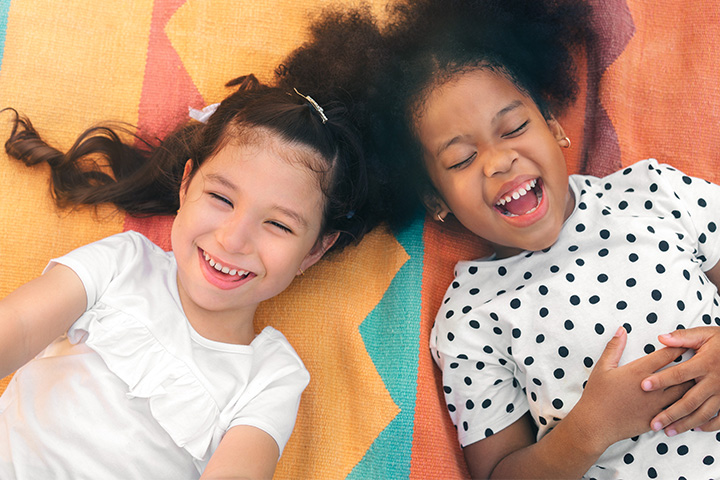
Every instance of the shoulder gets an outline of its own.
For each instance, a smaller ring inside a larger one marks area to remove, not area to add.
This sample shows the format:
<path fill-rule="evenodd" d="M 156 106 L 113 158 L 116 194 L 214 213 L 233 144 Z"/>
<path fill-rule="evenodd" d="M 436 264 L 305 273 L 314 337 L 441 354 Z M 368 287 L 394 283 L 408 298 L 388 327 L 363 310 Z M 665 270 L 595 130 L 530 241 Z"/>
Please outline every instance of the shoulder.
<path fill-rule="evenodd" d="M 256 359 L 266 367 L 275 371 L 283 370 L 289 368 L 298 371 L 308 372 L 307 371 L 300 357 L 285 336 L 279 331 L 267 325 L 256 337 L 251 344 Z"/>

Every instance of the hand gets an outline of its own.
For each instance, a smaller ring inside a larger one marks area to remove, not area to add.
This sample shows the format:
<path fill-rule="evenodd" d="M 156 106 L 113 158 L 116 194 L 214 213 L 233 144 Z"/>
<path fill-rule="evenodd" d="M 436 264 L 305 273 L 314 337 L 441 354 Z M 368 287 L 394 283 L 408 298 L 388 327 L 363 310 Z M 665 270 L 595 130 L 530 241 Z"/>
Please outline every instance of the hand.
<path fill-rule="evenodd" d="M 594 438 L 598 443 L 593 448 L 603 451 L 615 442 L 638 435 L 650 430 L 650 420 L 664 408 L 681 398 L 693 386 L 691 382 L 675 384 L 669 388 L 643 392 L 638 382 L 670 363 L 684 352 L 685 348 L 663 348 L 620 367 L 618 365 L 627 341 L 627 334 L 624 328 L 620 327 L 614 337 L 610 340 L 587 381 L 582 397 L 566 419 L 573 415 L 575 422 L 587 429 L 588 438 Z"/>
<path fill-rule="evenodd" d="M 647 392 L 658 391 L 671 386 L 694 380 L 695 384 L 683 397 L 651 420 L 651 427 L 655 432 L 663 429 L 669 437 L 693 428 L 704 431 L 720 430 L 720 418 L 718 414 L 720 407 L 720 369 L 717 365 L 720 361 L 720 327 L 698 327 L 684 330 L 677 330 L 669 334 L 659 335 L 659 341 L 668 347 L 683 347 L 695 350 L 695 355 L 686 361 L 645 378 L 640 386 Z"/>

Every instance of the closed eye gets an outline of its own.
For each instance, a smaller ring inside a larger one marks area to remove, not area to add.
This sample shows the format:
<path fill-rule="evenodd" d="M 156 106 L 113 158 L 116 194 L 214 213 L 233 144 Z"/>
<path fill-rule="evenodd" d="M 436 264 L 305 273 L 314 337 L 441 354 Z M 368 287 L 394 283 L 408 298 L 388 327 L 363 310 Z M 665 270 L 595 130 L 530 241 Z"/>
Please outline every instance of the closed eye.
<path fill-rule="evenodd" d="M 233 203 L 230 200 L 223 196 L 215 193 L 209 193 L 209 195 L 213 198 L 230 206 L 231 207 L 233 207 Z"/>
<path fill-rule="evenodd" d="M 288 227 L 283 224 L 276 221 L 268 221 L 269 224 L 285 232 L 289 233 L 293 233 L 293 231 Z"/>
<path fill-rule="evenodd" d="M 511 138 L 518 135 L 524 131 L 530 122 L 528 118 L 524 123 L 514 130 L 510 132 L 503 135 L 502 134 L 502 138 Z"/>
<path fill-rule="evenodd" d="M 474 159 L 477 155 L 477 152 L 474 152 L 471 156 L 460 162 L 452 165 L 448 168 L 449 170 L 456 169 L 460 169 L 470 164 Z"/>

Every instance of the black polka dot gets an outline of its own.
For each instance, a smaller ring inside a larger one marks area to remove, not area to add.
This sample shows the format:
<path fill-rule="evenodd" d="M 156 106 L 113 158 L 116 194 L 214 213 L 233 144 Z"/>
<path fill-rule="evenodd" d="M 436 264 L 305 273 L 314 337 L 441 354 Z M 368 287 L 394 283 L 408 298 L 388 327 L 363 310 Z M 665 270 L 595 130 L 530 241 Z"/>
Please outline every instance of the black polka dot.
<path fill-rule="evenodd" d="M 450 394 L 452 391 L 451 387 L 447 386 L 444 386 L 443 389 L 446 394 Z"/>
<path fill-rule="evenodd" d="M 544 296 L 547 295 L 548 291 L 548 288 L 544 285 L 540 285 L 538 289 L 539 293 Z"/>
<path fill-rule="evenodd" d="M 599 274 L 597 278 L 598 282 L 603 283 L 607 282 L 609 278 L 606 274 Z"/>
<path fill-rule="evenodd" d="M 483 347 L 483 351 L 488 354 L 492 354 L 494 351 L 492 347 L 487 345 Z"/>
<path fill-rule="evenodd" d="M 555 370 L 554 370 L 553 374 L 556 379 L 560 379 L 564 378 L 565 374 L 564 370 L 560 368 L 559 368 Z"/>
<path fill-rule="evenodd" d="M 529 366 L 533 364 L 534 362 L 534 358 L 531 356 L 529 356 L 525 358 L 523 362 L 526 366 Z"/>
<path fill-rule="evenodd" d="M 604 229 L 599 232 L 601 238 L 603 239 L 607 239 L 610 237 L 610 233 L 608 230 Z"/>
<path fill-rule="evenodd" d="M 503 332 L 501 328 L 497 327 L 495 327 L 494 326 L 493 331 L 496 335 L 502 335 Z"/>
<path fill-rule="evenodd" d="M 456 289 L 461 285 L 456 281 L 455 280 L 452 284 L 452 288 L 455 289 Z"/>
<path fill-rule="evenodd" d="M 649 354 L 655 351 L 655 347 L 651 344 L 646 344 L 644 348 L 643 349 L 646 354 Z"/>
<path fill-rule="evenodd" d="M 659 250 L 665 252 L 669 250 L 669 246 L 668 242 L 664 241 L 661 241 L 658 245 Z"/>
<path fill-rule="evenodd" d="M 474 407 L 475 406 L 473 401 L 469 399 L 466 402 L 466 408 L 469 410 L 473 409 Z"/>
<path fill-rule="evenodd" d="M 627 302 L 623 301 L 619 301 L 618 303 L 617 301 L 616 307 L 618 310 L 622 310 L 626 309 L 628 305 Z"/>
<path fill-rule="evenodd" d="M 484 362 L 480 361 L 479 360 L 476 364 L 476 369 L 478 370 L 482 370 L 485 366 Z"/>
<path fill-rule="evenodd" d="M 472 320 L 469 322 L 469 326 L 474 329 L 479 329 L 480 327 L 480 323 L 476 320 Z"/>
<path fill-rule="evenodd" d="M 639 256 L 635 253 L 631 253 L 628 257 L 629 261 L 634 263 L 635 262 L 639 259 Z"/>
<path fill-rule="evenodd" d="M 576 225 L 576 227 L 575 228 L 578 233 L 585 231 L 585 225 L 581 223 L 581 224 Z"/>
<path fill-rule="evenodd" d="M 542 334 L 538 334 L 536 338 L 536 343 L 538 343 L 539 344 L 544 342 L 545 340 L 545 336 Z"/>
<path fill-rule="evenodd" d="M 549 315 L 549 311 L 546 307 L 542 307 L 539 312 L 539 315 L 543 318 L 547 317 L 548 313 Z"/>
<path fill-rule="evenodd" d="M 463 314 L 466 314 L 472 310 L 472 307 L 468 305 L 469 306 L 464 306 L 462 309 Z"/>
<path fill-rule="evenodd" d="M 446 312 L 446 315 L 445 315 L 447 319 L 451 318 L 454 314 L 454 311 L 452 310 L 448 310 L 450 311 Z"/>
<path fill-rule="evenodd" d="M 558 350 L 558 355 L 561 357 L 565 358 L 569 355 L 569 351 L 566 346 L 561 346 Z"/>
<path fill-rule="evenodd" d="M 488 437 L 493 435 L 494 434 L 493 430 L 488 428 L 488 429 L 485 430 L 485 436 Z"/>
<path fill-rule="evenodd" d="M 667 453 L 669 449 L 668 450 L 668 445 L 664 443 L 659 443 L 656 448 L 658 454 L 663 455 Z"/>
<path fill-rule="evenodd" d="M 604 333 L 605 329 L 603 325 L 598 323 L 596 323 L 594 328 L 596 333 L 600 335 L 601 335 Z"/>
<path fill-rule="evenodd" d="M 628 465 L 633 463 L 634 461 L 634 457 L 629 453 L 627 453 L 623 458 L 623 462 Z"/>
<path fill-rule="evenodd" d="M 662 294 L 659 290 L 655 289 L 653 291 L 652 289 L 651 295 L 653 299 L 653 300 L 657 301 L 661 300 L 662 296 Z"/>
<path fill-rule="evenodd" d="M 686 445 L 682 445 L 677 448 L 677 453 L 682 456 L 686 455 L 689 451 L 689 449 Z"/>
<path fill-rule="evenodd" d="M 498 268 L 498 274 L 501 276 L 503 276 L 507 274 L 507 269 L 503 266 L 502 266 Z"/>
<path fill-rule="evenodd" d="M 574 325 L 572 321 L 568 319 L 564 323 L 564 328 L 567 330 L 572 330 L 574 327 Z"/>
<path fill-rule="evenodd" d="M 634 243 L 637 239 L 634 234 L 629 234 L 627 235 L 626 236 L 626 240 L 631 243 Z"/>
<path fill-rule="evenodd" d="M 552 401 L 552 403 L 553 407 L 558 410 L 560 410 L 563 406 L 564 404 L 561 399 L 557 398 Z"/>
<path fill-rule="evenodd" d="M 566 273 L 566 280 L 569 282 L 574 282 L 575 278 L 575 277 L 572 273 L 568 273 L 567 275 Z"/>
<path fill-rule="evenodd" d="M 592 358 L 588 357 L 585 357 L 583 361 L 583 365 L 584 363 L 585 367 L 590 368 L 592 367 L 594 363 Z"/>
<path fill-rule="evenodd" d="M 468 272 L 472 275 L 476 274 L 478 270 L 479 269 L 475 266 L 471 266 L 468 270 Z"/>
<path fill-rule="evenodd" d="M 517 328 L 513 328 L 511 333 L 514 339 L 520 338 L 521 334 L 521 330 Z"/>
<path fill-rule="evenodd" d="M 472 379 L 469 377 L 465 377 L 464 379 L 464 383 L 469 386 L 472 385 Z"/>
<path fill-rule="evenodd" d="M 709 455 L 705 457 L 704 456 L 703 463 L 706 465 L 712 465 L 714 462 L 714 457 L 713 457 Z"/>
<path fill-rule="evenodd" d="M 657 472 L 655 468 L 651 467 L 650 466 L 647 473 L 649 478 L 654 479 L 658 477 Z"/>
<path fill-rule="evenodd" d="M 596 295 L 594 295 L 589 298 L 589 303 L 594 305 L 600 302 L 600 297 Z"/>
<path fill-rule="evenodd" d="M 634 287 L 637 283 L 637 281 L 633 278 L 628 278 L 626 281 L 626 286 L 630 287 Z"/>
<path fill-rule="evenodd" d="M 452 404 L 448 404 L 447 407 L 450 412 L 454 412 L 456 411 L 456 407 Z"/>
<path fill-rule="evenodd" d="M 520 308 L 521 304 L 521 302 L 519 299 L 515 298 L 510 303 L 511 308 L 516 309 Z"/>
<path fill-rule="evenodd" d="M 600 257 L 604 257 L 608 255 L 609 254 L 609 250 L 605 248 L 602 249 L 597 252 Z"/>
<path fill-rule="evenodd" d="M 658 318 L 657 314 L 653 312 L 650 312 L 646 317 L 647 322 L 653 324 L 657 322 Z"/>
<path fill-rule="evenodd" d="M 580 303 L 580 298 L 576 295 L 572 295 L 570 298 L 570 303 L 575 306 L 579 305 Z"/>

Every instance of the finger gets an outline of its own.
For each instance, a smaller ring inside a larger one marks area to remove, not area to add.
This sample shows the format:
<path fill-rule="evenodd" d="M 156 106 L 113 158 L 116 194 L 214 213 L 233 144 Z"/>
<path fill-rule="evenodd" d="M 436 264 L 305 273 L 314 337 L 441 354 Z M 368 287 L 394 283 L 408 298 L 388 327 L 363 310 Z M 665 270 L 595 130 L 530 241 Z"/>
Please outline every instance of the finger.
<path fill-rule="evenodd" d="M 691 429 L 700 427 L 707 424 L 717 416 L 720 405 L 720 400 L 716 397 L 711 397 L 690 414 L 666 426 L 664 430 L 668 436 L 673 436 L 687 431 Z"/>
<path fill-rule="evenodd" d="M 720 430 L 720 415 L 717 415 L 712 419 L 699 427 L 696 427 L 696 431 L 697 430 L 708 432 Z M 720 433 L 716 438 L 720 439 Z"/>
<path fill-rule="evenodd" d="M 634 364 L 641 365 L 645 369 L 654 372 L 665 367 L 672 362 L 680 357 L 687 349 L 676 347 L 665 347 L 637 359 L 632 362 Z"/>
<path fill-rule="evenodd" d="M 602 354 L 598 360 L 598 366 L 605 370 L 606 369 L 617 368 L 625 347 L 627 340 L 627 333 L 623 326 L 620 326 L 611 340 L 607 344 Z"/>
<path fill-rule="evenodd" d="M 699 348 L 711 337 L 719 331 L 720 327 L 695 327 L 693 328 L 676 330 L 672 332 L 658 336 L 658 340 L 666 346 L 675 347 L 683 347 L 697 350 Z"/>
<path fill-rule="evenodd" d="M 704 375 L 707 373 L 707 367 L 703 367 L 703 359 L 701 355 L 697 355 L 681 363 L 658 372 L 644 379 L 641 383 L 641 388 L 645 391 L 651 391 L 663 389 L 675 385 L 677 385 Z M 684 349 L 671 348 L 667 348 L 669 356 L 679 351 L 683 352 Z M 652 353 L 654 354 L 667 349 L 663 349 Z"/>
<path fill-rule="evenodd" d="M 669 388 L 664 392 L 670 392 L 674 395 L 685 390 L 683 394 L 675 400 L 670 399 L 671 404 L 666 408 L 655 416 L 650 422 L 650 426 L 653 431 L 658 431 L 665 429 L 687 417 L 692 415 L 713 396 L 712 390 L 709 386 L 709 381 L 702 384 L 695 384 L 693 381 Z M 686 430 L 700 425 L 708 421 L 713 415 L 705 418 L 696 417 L 693 426 L 685 428 L 686 423 L 679 426 Z M 677 433 L 677 428 L 672 429 Z"/>

